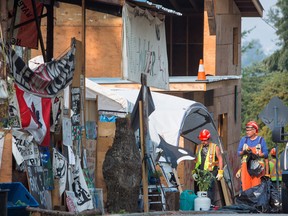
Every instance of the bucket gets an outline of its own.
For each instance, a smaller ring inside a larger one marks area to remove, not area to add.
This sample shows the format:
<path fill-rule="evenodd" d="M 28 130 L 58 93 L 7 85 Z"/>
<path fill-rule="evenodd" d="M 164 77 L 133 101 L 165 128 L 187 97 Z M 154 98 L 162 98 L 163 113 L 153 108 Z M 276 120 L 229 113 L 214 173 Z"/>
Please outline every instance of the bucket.
<path fill-rule="evenodd" d="M 190 210 L 194 210 L 194 199 L 197 197 L 193 190 L 186 190 L 182 192 L 180 196 L 180 210 L 188 211 Z"/>
<path fill-rule="evenodd" d="M 207 198 L 207 192 L 205 191 L 198 191 L 197 193 L 197 197 L 194 201 L 195 211 L 208 211 L 210 208 L 211 204 L 211 200 L 208 196 Z"/>

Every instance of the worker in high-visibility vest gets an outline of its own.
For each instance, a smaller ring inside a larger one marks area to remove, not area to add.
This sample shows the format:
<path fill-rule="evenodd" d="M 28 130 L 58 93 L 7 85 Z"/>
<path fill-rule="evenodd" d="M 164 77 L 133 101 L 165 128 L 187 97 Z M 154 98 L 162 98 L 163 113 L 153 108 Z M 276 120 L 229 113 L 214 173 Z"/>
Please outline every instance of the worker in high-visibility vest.
<path fill-rule="evenodd" d="M 242 190 L 244 191 L 261 184 L 261 177 L 265 175 L 269 176 L 268 157 L 268 151 L 266 143 L 263 137 L 259 136 L 258 135 L 258 129 L 259 129 L 258 125 L 255 121 L 251 121 L 246 124 L 246 136 L 241 138 L 238 148 L 238 154 L 241 158 L 241 180 Z M 262 167 L 263 167 L 263 171 L 259 174 L 256 176 L 252 176 L 250 175 L 248 170 L 247 161 L 249 154 L 253 154 L 257 156 L 258 158 L 257 160 Z"/>
<path fill-rule="evenodd" d="M 274 187 L 277 188 L 277 181 L 276 164 L 276 148 L 272 148 L 270 152 L 269 166 L 270 176 L 271 181 Z M 278 160 L 278 177 L 279 185 L 282 181 L 282 171 L 280 165 L 280 160 Z M 279 186 L 278 184 L 278 188 L 279 190 Z"/>
<path fill-rule="evenodd" d="M 201 144 L 196 146 L 196 162 L 195 169 L 206 170 L 211 171 L 213 175 L 219 182 L 223 177 L 223 159 L 222 154 L 218 145 L 210 141 L 211 134 L 209 130 L 205 129 L 204 129 L 199 133 L 199 137 L 198 137 L 201 142 Z M 216 188 L 214 186 L 215 180 L 213 179 L 207 192 L 208 192 L 208 196 L 211 200 L 211 203 L 214 204 L 216 200 L 214 199 L 215 195 L 213 190 Z"/>

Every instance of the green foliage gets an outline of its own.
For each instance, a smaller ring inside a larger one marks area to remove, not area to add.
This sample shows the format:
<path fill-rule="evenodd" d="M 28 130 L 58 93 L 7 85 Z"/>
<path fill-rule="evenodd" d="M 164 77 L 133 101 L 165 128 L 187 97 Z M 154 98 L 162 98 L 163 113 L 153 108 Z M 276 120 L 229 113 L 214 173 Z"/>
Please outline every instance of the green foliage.
<path fill-rule="evenodd" d="M 288 0 L 278 0 L 276 6 L 269 10 L 268 14 L 269 18 L 268 22 L 273 24 L 276 29 L 276 32 L 280 40 L 278 44 L 281 48 L 261 62 L 252 65 L 248 67 L 242 68 L 242 107 L 241 109 L 242 125 L 243 130 L 241 135 L 245 135 L 245 125 L 249 120 L 256 120 L 260 127 L 259 134 L 265 138 L 269 149 L 276 145 L 272 141 L 272 131 L 257 117 L 267 105 L 273 97 L 277 96 L 287 107 L 288 105 L 288 29 Z M 279 144 L 279 148 L 280 152 L 284 149 L 284 145 Z M 286 124 L 285 131 L 287 134 L 288 128 Z"/>
<path fill-rule="evenodd" d="M 193 178 L 196 182 L 198 186 L 200 191 L 208 191 L 210 185 L 212 180 L 215 179 L 215 178 L 211 172 L 207 170 L 195 169 L 192 172 L 192 176 Z"/>

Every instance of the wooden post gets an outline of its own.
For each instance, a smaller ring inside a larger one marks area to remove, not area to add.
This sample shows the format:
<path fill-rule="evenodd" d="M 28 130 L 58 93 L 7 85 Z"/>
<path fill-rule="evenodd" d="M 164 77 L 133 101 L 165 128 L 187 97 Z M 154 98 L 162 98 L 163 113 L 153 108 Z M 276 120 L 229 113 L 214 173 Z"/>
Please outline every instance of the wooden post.
<path fill-rule="evenodd" d="M 9 131 L 5 136 L 4 145 L 2 156 L 2 165 L 0 171 L 0 182 L 12 182 L 12 135 Z"/>
<path fill-rule="evenodd" d="M 143 105 L 142 101 L 139 101 L 139 112 L 140 124 L 140 128 L 141 152 L 142 170 L 142 182 L 143 192 L 143 196 L 144 212 L 149 212 L 148 193 L 148 170 L 146 156 L 146 150 L 144 133 L 143 112 Z"/>
<path fill-rule="evenodd" d="M 141 81 L 143 89 L 142 94 L 142 101 L 139 101 L 139 108 L 140 130 L 141 148 L 142 172 L 142 176 L 143 196 L 144 208 L 144 212 L 149 212 L 148 193 L 148 163 L 147 158 L 148 146 L 149 136 L 148 115 L 148 104 L 147 97 L 146 80 L 146 76 L 145 74 L 141 74 Z"/>

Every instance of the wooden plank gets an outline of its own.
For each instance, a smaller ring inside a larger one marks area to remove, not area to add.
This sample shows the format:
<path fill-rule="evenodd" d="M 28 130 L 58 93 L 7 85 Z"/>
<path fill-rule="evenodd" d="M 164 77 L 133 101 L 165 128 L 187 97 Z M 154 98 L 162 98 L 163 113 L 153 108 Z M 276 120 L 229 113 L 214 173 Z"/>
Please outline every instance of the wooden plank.
<path fill-rule="evenodd" d="M 61 206 L 61 198 L 59 188 L 59 179 L 54 179 L 54 188 L 51 192 L 52 198 L 52 206 L 54 210 L 55 206 Z"/>
<path fill-rule="evenodd" d="M 116 124 L 113 122 L 102 122 L 98 121 L 98 136 L 101 137 L 113 137 L 115 136 Z"/>
<path fill-rule="evenodd" d="M 11 133 L 7 133 L 5 136 L 3 151 L 2 158 L 2 165 L 0 171 L 0 182 L 12 182 L 12 135 Z"/>
<path fill-rule="evenodd" d="M 96 183 L 96 187 L 98 188 L 102 188 L 103 190 L 103 201 L 105 205 L 107 201 L 107 189 L 106 184 L 104 179 L 102 169 L 103 171 L 103 162 L 104 162 L 107 151 L 112 147 L 114 139 L 113 137 L 98 137 L 97 139 L 96 152 L 96 156 L 97 160 L 96 164 L 96 174 L 95 172 L 96 177 L 95 181 Z"/>
<path fill-rule="evenodd" d="M 224 197 L 224 199 L 226 206 L 232 205 L 233 203 L 230 192 L 229 193 L 229 189 L 226 183 L 224 178 L 223 177 L 220 181 L 222 190 Z"/>
<path fill-rule="evenodd" d="M 81 41 L 74 39 L 76 40 L 76 44 L 75 61 L 75 69 L 73 77 L 73 79 L 71 87 L 80 87 L 80 77 L 82 73 L 83 68 L 83 59 L 82 52 L 83 46 L 81 42 Z"/>
<path fill-rule="evenodd" d="M 172 169 L 174 170 L 172 170 L 176 180 L 178 186 L 178 190 L 180 193 L 181 194 L 183 192 L 182 187 L 179 180 L 177 172 L 175 168 Z"/>

